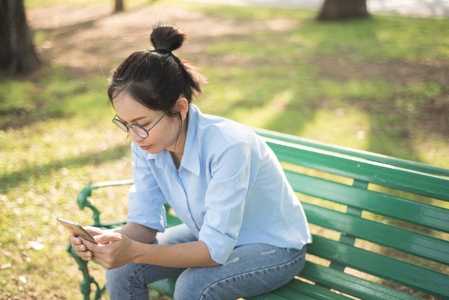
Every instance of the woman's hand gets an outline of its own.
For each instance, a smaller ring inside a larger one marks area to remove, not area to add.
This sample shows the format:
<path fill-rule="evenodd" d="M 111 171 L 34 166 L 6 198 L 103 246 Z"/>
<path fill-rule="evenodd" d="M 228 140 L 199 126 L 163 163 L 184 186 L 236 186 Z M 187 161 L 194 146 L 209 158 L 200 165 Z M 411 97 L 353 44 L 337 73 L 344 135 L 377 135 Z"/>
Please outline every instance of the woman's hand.
<path fill-rule="evenodd" d="M 85 244 L 87 241 L 80 237 L 76 237 L 72 234 L 69 238 L 69 242 L 72 246 L 72 247 L 76 252 L 79 257 L 87 261 L 92 260 L 92 252 L 90 251 L 89 250 Z M 104 233 L 101 229 L 87 226 L 88 227 L 83 227 L 93 236 L 101 235 Z"/>
<path fill-rule="evenodd" d="M 108 270 L 120 267 L 132 261 L 136 254 L 132 246 L 137 243 L 119 232 L 107 231 L 102 234 L 93 236 L 98 244 L 95 244 L 85 240 L 83 240 L 83 245 L 88 249 L 91 254 L 90 259 L 94 259 L 101 265 Z M 89 254 L 87 256 L 89 259 Z"/>

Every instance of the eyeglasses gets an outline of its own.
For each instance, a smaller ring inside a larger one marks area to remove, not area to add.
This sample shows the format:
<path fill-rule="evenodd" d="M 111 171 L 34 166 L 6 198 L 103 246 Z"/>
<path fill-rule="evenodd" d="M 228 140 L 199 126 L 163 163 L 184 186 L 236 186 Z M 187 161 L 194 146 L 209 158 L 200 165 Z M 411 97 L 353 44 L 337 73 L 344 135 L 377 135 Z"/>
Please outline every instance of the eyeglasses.
<path fill-rule="evenodd" d="M 137 124 L 133 124 L 129 126 L 124 122 L 117 118 L 117 114 L 113 119 L 112 122 L 121 130 L 125 132 L 128 132 L 130 128 L 131 129 L 140 137 L 145 138 L 149 136 L 148 132 L 156 126 L 165 116 L 168 112 L 168 111 L 164 113 L 164 114 L 156 123 L 147 130 L 142 126 Z"/>

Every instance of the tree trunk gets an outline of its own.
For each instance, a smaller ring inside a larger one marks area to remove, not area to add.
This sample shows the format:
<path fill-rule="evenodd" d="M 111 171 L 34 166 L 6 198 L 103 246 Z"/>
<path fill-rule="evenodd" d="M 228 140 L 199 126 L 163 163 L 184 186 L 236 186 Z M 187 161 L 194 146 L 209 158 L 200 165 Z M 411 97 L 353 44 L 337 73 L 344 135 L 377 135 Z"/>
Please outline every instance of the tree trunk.
<path fill-rule="evenodd" d="M 124 4 L 123 0 L 115 0 L 115 8 L 114 13 L 123 12 L 124 10 Z"/>
<path fill-rule="evenodd" d="M 0 0 L 0 70 L 4 70 L 12 74 L 29 73 L 35 70 L 42 64 L 38 57 L 33 44 L 31 32 L 28 26 L 25 11 L 24 0 Z"/>
<path fill-rule="evenodd" d="M 367 0 L 325 0 L 323 5 L 317 18 L 319 21 L 332 20 L 340 20 L 354 18 L 362 18 L 370 16 L 367 9 Z"/>

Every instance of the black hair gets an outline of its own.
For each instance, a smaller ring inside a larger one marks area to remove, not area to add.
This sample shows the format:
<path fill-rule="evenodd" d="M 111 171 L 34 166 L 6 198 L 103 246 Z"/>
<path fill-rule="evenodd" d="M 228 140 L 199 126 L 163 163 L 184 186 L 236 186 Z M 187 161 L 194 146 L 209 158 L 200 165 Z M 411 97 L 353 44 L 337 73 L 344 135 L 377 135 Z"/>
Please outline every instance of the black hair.
<path fill-rule="evenodd" d="M 180 97 L 185 97 L 190 104 L 193 95 L 196 95 L 202 92 L 201 85 L 207 82 L 206 78 L 202 75 L 191 65 L 187 62 L 177 57 L 171 52 L 181 47 L 183 43 L 186 39 L 186 35 L 178 28 L 172 25 L 164 25 L 158 24 L 152 31 L 150 35 L 150 40 L 155 49 L 151 50 L 135 51 L 116 68 L 112 72 L 108 81 L 108 95 L 111 103 L 116 96 L 122 92 L 126 92 L 137 101 L 148 108 L 168 112 Z M 173 116 L 177 113 L 171 114 L 169 111 L 169 115 Z"/>

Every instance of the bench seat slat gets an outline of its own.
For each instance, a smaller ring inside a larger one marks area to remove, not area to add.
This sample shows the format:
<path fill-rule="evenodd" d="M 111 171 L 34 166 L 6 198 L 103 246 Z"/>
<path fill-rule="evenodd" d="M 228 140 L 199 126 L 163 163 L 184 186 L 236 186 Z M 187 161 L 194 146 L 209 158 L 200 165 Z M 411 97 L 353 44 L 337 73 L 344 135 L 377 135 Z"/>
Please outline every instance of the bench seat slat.
<path fill-rule="evenodd" d="M 317 299 L 302 293 L 299 295 L 298 296 L 298 292 L 291 289 L 286 288 L 282 288 L 269 292 L 271 293 L 278 296 L 282 297 L 284 299 L 295 300 L 299 298 L 302 299 L 308 300 L 312 300 Z"/>
<path fill-rule="evenodd" d="M 182 221 L 178 218 L 175 216 L 167 213 L 166 216 L 167 227 L 170 227 L 182 224 Z"/>
<path fill-rule="evenodd" d="M 279 160 L 290 163 L 317 170 L 348 177 L 360 180 L 416 193 L 422 195 L 447 201 L 449 201 L 449 179 L 396 167 L 385 164 L 371 162 L 361 159 L 328 152 L 294 144 L 267 139 L 267 143 L 275 153 Z"/>
<path fill-rule="evenodd" d="M 175 289 L 176 281 L 177 278 L 167 278 L 169 279 L 165 279 L 149 284 L 148 286 L 152 289 L 169 297 L 173 298 L 173 293 Z"/>
<path fill-rule="evenodd" d="M 326 286 L 330 286 L 334 289 L 352 296 L 370 300 L 386 299 L 393 300 L 418 300 L 419 298 L 399 291 L 382 285 L 359 278 L 342 272 L 307 261 L 306 266 L 300 274 L 300 277 L 302 277 L 312 281 Z"/>
<path fill-rule="evenodd" d="M 247 300 L 284 300 L 287 298 L 282 297 L 272 293 L 267 293 L 265 294 L 253 297 L 247 298 Z"/>
<path fill-rule="evenodd" d="M 442 208 L 398 197 L 343 184 L 289 171 L 285 171 L 287 178 L 295 191 L 311 196 L 354 207 L 371 212 L 437 230 L 449 233 L 449 211 Z"/>
<path fill-rule="evenodd" d="M 432 260 L 439 263 L 449 265 L 449 242 L 430 236 L 385 224 L 351 215 L 346 214 L 303 202 L 303 206 L 309 222 L 316 225 L 348 234 L 377 244 L 395 249 L 417 256 Z"/>
<path fill-rule="evenodd" d="M 315 299 L 326 300 L 348 300 L 348 297 L 329 290 L 329 289 L 316 285 L 311 284 L 300 280 L 293 280 L 283 288 L 291 289 L 299 293 L 307 295 Z"/>
<path fill-rule="evenodd" d="M 362 249 L 347 245 L 315 235 L 314 235 L 312 244 L 308 246 L 308 252 L 312 254 L 350 267 L 379 277 L 411 287 L 439 297 L 449 298 L 449 275 L 440 273 L 375 253 Z"/>

